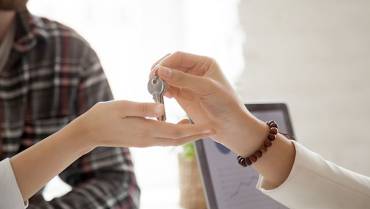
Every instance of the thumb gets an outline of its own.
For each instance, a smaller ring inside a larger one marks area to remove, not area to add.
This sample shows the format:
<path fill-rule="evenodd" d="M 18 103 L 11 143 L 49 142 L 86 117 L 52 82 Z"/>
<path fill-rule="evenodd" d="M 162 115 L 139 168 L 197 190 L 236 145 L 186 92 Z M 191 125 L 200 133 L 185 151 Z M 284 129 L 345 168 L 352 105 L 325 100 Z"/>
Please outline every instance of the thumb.
<path fill-rule="evenodd" d="M 163 104 L 151 103 L 141 103 L 129 101 L 114 101 L 115 105 L 117 109 L 120 113 L 122 117 L 158 117 L 164 114 L 164 108 Z"/>
<path fill-rule="evenodd" d="M 158 76 L 164 80 L 170 85 L 175 87 L 188 89 L 197 93 L 201 95 L 208 95 L 212 93 L 216 90 L 216 82 L 211 79 L 201 76 L 194 75 L 177 70 L 162 66 L 160 66 L 158 70 Z"/>
<path fill-rule="evenodd" d="M 192 124 L 190 120 L 188 119 L 183 119 L 176 124 Z"/>

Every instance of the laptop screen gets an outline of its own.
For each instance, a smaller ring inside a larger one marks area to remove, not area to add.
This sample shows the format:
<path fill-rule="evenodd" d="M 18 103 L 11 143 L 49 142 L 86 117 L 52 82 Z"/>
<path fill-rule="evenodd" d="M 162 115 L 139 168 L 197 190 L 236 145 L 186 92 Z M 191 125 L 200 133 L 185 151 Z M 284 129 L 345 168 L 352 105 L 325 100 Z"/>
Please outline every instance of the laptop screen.
<path fill-rule="evenodd" d="M 258 176 L 257 172 L 250 167 L 245 168 L 237 164 L 236 155 L 222 145 L 217 143 L 210 139 L 204 139 L 196 143 L 198 158 L 202 173 L 203 181 L 205 185 L 209 209 L 246 209 L 250 208 L 257 209 L 284 209 L 285 207 L 257 190 L 256 187 Z M 261 105 L 251 105 L 249 108 L 256 117 L 264 121 L 275 120 L 279 125 L 279 131 L 293 136 L 293 132 L 286 106 L 282 104 L 265 104 Z"/>

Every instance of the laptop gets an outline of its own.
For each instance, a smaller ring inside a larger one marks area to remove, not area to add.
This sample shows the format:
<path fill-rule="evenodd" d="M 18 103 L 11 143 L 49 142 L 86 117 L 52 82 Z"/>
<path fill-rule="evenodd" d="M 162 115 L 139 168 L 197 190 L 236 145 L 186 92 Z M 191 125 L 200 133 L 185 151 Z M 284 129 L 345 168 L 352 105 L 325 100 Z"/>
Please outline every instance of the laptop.
<path fill-rule="evenodd" d="M 204 186 L 208 209 L 286 209 L 286 207 L 260 192 L 256 187 L 258 178 L 258 174 L 252 167 L 243 167 L 238 164 L 236 159 L 237 155 L 232 152 L 227 148 L 211 139 L 207 138 L 195 142 L 198 163 L 199 165 Z M 247 104 L 246 106 L 251 113 L 261 120 L 266 121 L 272 120 L 276 121 L 279 126 L 279 132 L 285 133 L 294 138 L 294 134 L 288 110 L 287 105 L 282 103 L 272 103 L 268 104 Z"/>

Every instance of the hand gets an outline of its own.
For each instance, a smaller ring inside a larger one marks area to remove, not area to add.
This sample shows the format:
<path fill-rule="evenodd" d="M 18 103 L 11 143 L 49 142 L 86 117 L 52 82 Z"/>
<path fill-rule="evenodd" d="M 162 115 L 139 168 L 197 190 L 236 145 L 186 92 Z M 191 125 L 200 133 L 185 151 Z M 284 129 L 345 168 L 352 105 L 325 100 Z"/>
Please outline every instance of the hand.
<path fill-rule="evenodd" d="M 87 142 L 91 149 L 97 146 L 130 147 L 165 146 L 179 145 L 208 135 L 213 131 L 205 125 L 173 124 L 150 119 L 145 117 L 157 117 L 163 114 L 164 109 L 163 105 L 148 103 L 138 103 L 126 101 L 111 101 L 98 103 L 85 113 L 79 117 L 69 125 L 73 130 L 74 136 L 84 136 L 82 137 L 75 137 Z"/>
<path fill-rule="evenodd" d="M 268 131 L 267 125 L 253 116 L 238 99 L 235 93 L 225 78 L 216 62 L 212 59 L 207 57 L 178 52 L 167 56 L 160 60 L 154 72 L 167 82 L 169 86 L 167 96 L 174 97 L 190 116 L 196 124 L 212 124 L 216 133 L 210 137 L 225 145 L 236 153 L 243 156 L 248 156 L 260 148 L 265 138 Z M 268 189 L 275 188 L 285 181 L 291 170 L 295 156 L 295 151 L 294 146 L 287 138 L 280 134 L 278 134 L 273 146 L 254 164 L 254 168 L 264 177 L 262 184 L 263 188 Z"/>
<path fill-rule="evenodd" d="M 211 138 L 227 146 L 235 152 L 241 155 L 249 155 L 260 147 L 267 132 L 267 128 L 265 124 L 254 117 L 250 113 L 238 99 L 230 84 L 227 82 L 218 65 L 213 59 L 207 57 L 194 55 L 180 52 L 176 52 L 163 58 L 152 71 L 157 74 L 168 83 L 168 89 L 165 95 L 169 97 L 174 97 L 195 123 L 196 124 L 211 124 L 216 132 Z"/>

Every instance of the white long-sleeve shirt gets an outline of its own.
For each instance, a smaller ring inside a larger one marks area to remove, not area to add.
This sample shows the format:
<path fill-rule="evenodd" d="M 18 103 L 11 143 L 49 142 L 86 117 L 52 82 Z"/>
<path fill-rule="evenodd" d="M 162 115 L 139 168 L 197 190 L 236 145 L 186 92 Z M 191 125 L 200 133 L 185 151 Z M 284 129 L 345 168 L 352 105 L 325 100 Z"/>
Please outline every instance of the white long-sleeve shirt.
<path fill-rule="evenodd" d="M 8 158 L 1 161 L 0 162 L 0 209 L 23 209 L 28 206 L 26 205 L 25 204 L 23 200 L 22 195 L 17 184 L 17 182 L 9 159 Z"/>
<path fill-rule="evenodd" d="M 264 190 L 261 186 L 263 179 L 261 176 L 256 187 L 270 197 L 292 209 L 365 209 L 370 208 L 370 178 L 343 168 L 331 162 L 327 161 L 317 154 L 313 152 L 296 142 L 294 142 L 296 150 L 296 157 L 291 171 L 285 182 L 278 187 L 272 190 Z"/>

